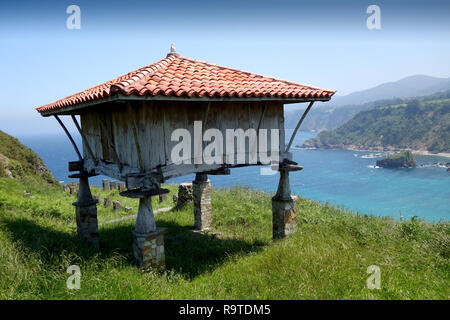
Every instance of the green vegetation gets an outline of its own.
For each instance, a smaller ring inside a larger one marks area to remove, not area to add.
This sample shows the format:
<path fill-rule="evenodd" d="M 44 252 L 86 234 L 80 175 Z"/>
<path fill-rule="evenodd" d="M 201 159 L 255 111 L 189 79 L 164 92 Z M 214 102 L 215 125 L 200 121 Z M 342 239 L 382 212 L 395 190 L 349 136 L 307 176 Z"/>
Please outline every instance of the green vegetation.
<path fill-rule="evenodd" d="M 315 105 L 309 113 L 301 127 L 303 131 L 323 131 L 336 129 L 351 119 L 360 112 L 384 105 L 397 104 L 404 103 L 404 99 L 396 98 L 394 99 L 384 99 L 362 104 L 348 105 L 338 107 L 330 106 L 322 106 L 319 104 Z M 285 119 L 287 128 L 295 128 L 296 125 L 304 110 L 296 110 L 287 113 Z"/>
<path fill-rule="evenodd" d="M 7 134 L 0 130 L 0 177 L 23 178 L 34 179 L 38 177 L 43 178 L 46 182 L 56 183 L 51 173 L 45 165 L 40 157 L 36 155 L 33 151 L 22 144 L 15 138 Z"/>
<path fill-rule="evenodd" d="M 423 102 L 434 100 L 450 99 L 450 90 L 446 91 L 440 92 L 428 95 L 408 98 L 374 99 L 370 102 L 362 103 L 347 103 L 344 105 L 335 105 L 335 101 L 339 101 L 339 97 L 333 97 L 329 103 L 321 104 L 316 104 L 309 113 L 301 127 L 303 131 L 316 131 L 333 130 L 338 128 L 351 119 L 359 112 L 368 110 L 376 107 L 390 105 L 406 104 L 414 99 Z M 290 111 L 287 109 L 285 118 L 286 128 L 295 128 L 296 125 L 304 110 L 296 110 Z M 444 86 L 445 88 L 449 86 Z"/>
<path fill-rule="evenodd" d="M 91 193 L 100 195 L 98 209 L 99 231 L 101 246 L 99 251 L 83 246 L 77 239 L 74 206 L 75 197 L 64 191 L 60 185 L 36 168 L 36 164 L 43 168 L 42 161 L 30 150 L 24 147 L 16 140 L 3 134 L 1 152 L 4 156 L 6 178 L 0 178 L 0 299 L 449 299 L 450 222 L 426 223 L 417 219 L 401 222 L 392 219 L 363 215 L 298 197 L 299 228 L 297 233 L 277 242 L 272 241 L 271 195 L 246 188 L 219 189 L 213 191 L 213 214 L 212 229 L 206 232 L 197 232 L 192 229 L 194 221 L 192 204 L 155 215 L 158 226 L 167 227 L 169 232 L 165 239 L 167 271 L 160 273 L 144 273 L 133 265 L 131 242 L 131 233 L 135 224 L 134 219 L 117 221 L 117 218 L 135 214 L 138 207 L 137 199 L 121 198 L 117 190 L 105 192 L 94 186 Z M 381 290 L 366 289 L 367 269 L 371 264 L 381 267 Z M 81 269 L 81 290 L 69 290 L 66 285 L 69 265 L 78 265 Z M 116 211 L 101 205 L 105 197 L 120 201 L 123 207 L 133 207 L 132 212 Z M 176 185 L 167 185 L 170 193 L 164 203 L 153 200 L 154 209 L 172 206 L 172 195 L 178 190 Z M 21 173 L 13 169 L 15 180 L 6 171 L 11 169 L 10 161 L 17 161 L 22 169 Z"/>
<path fill-rule="evenodd" d="M 416 167 L 417 163 L 413 155 L 410 151 L 404 151 L 402 152 L 396 153 L 384 159 L 377 160 L 376 165 L 376 166 L 380 167 L 389 168 L 409 168 Z"/>
<path fill-rule="evenodd" d="M 322 148 L 348 148 L 382 150 L 410 149 L 415 150 L 427 150 L 434 153 L 450 151 L 450 98 L 433 100 L 410 100 L 406 103 L 379 107 L 358 113 L 355 117 L 336 130 L 322 132 L 316 137 L 305 142 L 304 146 Z"/>
<path fill-rule="evenodd" d="M 271 198 L 269 194 L 244 188 L 221 189 L 213 191 L 213 229 L 207 232 L 193 231 L 193 206 L 188 204 L 185 208 L 156 214 L 157 225 L 169 228 L 169 232 L 165 239 L 167 271 L 163 273 L 144 273 L 132 265 L 131 232 L 135 222 L 131 220 L 99 225 L 101 247 L 99 251 L 82 246 L 77 239 L 74 209 L 71 204 L 76 198 L 51 184 L 5 178 L 0 178 L 0 299 L 449 299 L 450 226 L 449 222 L 427 223 L 417 219 L 402 222 L 391 219 L 358 214 L 305 199 L 298 198 L 299 229 L 297 233 L 283 240 L 273 242 L 271 238 Z M 71 265 L 79 265 L 81 269 L 81 290 L 66 289 L 67 268 Z M 371 264 L 381 267 L 381 290 L 366 289 L 367 269 Z M 98 205 L 99 224 L 131 213 L 116 213 L 111 209 Z M 177 186 L 169 185 L 171 191 L 166 202 L 160 204 L 154 199 L 154 207 L 172 206 L 171 197 Z M 117 191 L 105 192 L 93 187 L 93 193 L 119 200 Z M 136 210 L 137 200 L 120 198 L 122 203 Z M 22 197 L 24 189 L 34 195 L 35 199 Z"/>

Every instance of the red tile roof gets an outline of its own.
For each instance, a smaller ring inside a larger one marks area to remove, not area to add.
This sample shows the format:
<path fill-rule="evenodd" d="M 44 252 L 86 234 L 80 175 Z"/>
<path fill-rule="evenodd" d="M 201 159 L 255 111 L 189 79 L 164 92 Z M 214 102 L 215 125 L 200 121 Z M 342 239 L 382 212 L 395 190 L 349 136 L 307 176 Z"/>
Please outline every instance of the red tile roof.
<path fill-rule="evenodd" d="M 323 100 L 329 100 L 336 91 L 317 88 L 302 84 L 268 77 L 192 59 L 180 56 L 176 53 L 171 53 L 165 58 L 157 62 L 81 92 L 49 104 L 36 108 L 40 112 L 63 110 L 68 107 L 105 98 L 117 93 L 125 95 L 178 97 L 187 98 L 194 97 L 217 98 L 221 97 L 236 98 L 263 98 L 302 100 L 314 99 Z"/>

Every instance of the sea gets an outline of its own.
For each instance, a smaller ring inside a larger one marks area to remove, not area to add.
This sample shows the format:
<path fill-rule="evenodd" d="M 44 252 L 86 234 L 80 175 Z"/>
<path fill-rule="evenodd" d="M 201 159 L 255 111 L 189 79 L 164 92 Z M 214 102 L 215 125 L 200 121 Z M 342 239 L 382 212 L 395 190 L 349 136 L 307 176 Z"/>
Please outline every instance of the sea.
<path fill-rule="evenodd" d="M 304 149 L 292 147 L 293 159 L 305 169 L 290 174 L 291 190 L 292 194 L 347 209 L 355 213 L 368 214 L 379 216 L 390 216 L 396 219 L 410 219 L 415 216 L 428 221 L 438 222 L 450 219 L 450 173 L 437 163 L 450 162 L 450 158 L 417 155 L 418 168 L 385 169 L 375 167 L 376 160 L 386 156 L 386 153 L 378 152 L 343 150 Z M 78 160 L 70 142 L 64 134 L 52 135 L 24 135 L 18 137 L 21 142 L 33 150 L 42 158 L 57 180 L 63 183 L 69 183 L 68 161 Z M 264 190 L 273 194 L 276 190 L 280 174 L 268 175 L 261 175 L 261 167 L 252 166 L 232 169 L 229 176 L 209 176 L 214 187 L 248 186 L 254 189 Z M 316 136 L 316 133 L 298 132 L 292 146 L 298 146 L 308 139 Z M 194 174 L 167 180 L 168 183 L 188 182 L 194 180 Z M 101 185 L 102 175 L 89 179 L 92 184 Z M 76 143 L 81 147 L 81 138 L 74 134 Z M 292 130 L 286 130 L 286 142 L 292 134 Z"/>

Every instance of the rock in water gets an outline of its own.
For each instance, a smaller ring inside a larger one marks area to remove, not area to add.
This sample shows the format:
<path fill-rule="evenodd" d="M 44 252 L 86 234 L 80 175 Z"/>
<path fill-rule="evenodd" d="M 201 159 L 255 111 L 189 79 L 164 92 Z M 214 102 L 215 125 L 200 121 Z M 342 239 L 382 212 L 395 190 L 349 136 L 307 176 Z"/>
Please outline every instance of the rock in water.
<path fill-rule="evenodd" d="M 377 160 L 376 165 L 376 166 L 386 168 L 412 168 L 417 166 L 416 160 L 415 159 L 413 155 L 410 151 L 402 151 L 404 152 L 397 153 L 388 157 L 388 158 L 380 160 Z"/>

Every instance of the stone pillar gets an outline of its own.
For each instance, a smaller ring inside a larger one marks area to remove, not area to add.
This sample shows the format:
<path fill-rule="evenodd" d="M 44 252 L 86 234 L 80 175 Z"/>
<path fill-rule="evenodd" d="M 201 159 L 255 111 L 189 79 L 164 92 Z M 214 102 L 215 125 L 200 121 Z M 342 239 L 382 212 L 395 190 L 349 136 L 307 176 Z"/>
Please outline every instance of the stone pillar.
<path fill-rule="evenodd" d="M 121 210 L 122 208 L 122 206 L 120 202 L 121 201 L 115 200 L 113 202 L 113 210 L 116 211 Z"/>
<path fill-rule="evenodd" d="M 125 183 L 123 182 L 119 182 L 118 185 L 119 192 L 121 192 L 125 191 Z"/>
<path fill-rule="evenodd" d="M 111 190 L 115 190 L 117 188 L 116 185 L 116 181 L 110 181 L 110 188 Z"/>
<path fill-rule="evenodd" d="M 159 197 L 159 201 L 160 203 L 163 202 L 167 200 L 167 194 L 160 194 Z"/>
<path fill-rule="evenodd" d="M 111 206 L 111 200 L 107 197 L 105 197 L 104 200 L 104 207 L 106 208 Z"/>
<path fill-rule="evenodd" d="M 207 175 L 201 173 L 197 173 L 192 185 L 193 185 L 194 216 L 195 220 L 194 227 L 198 230 L 205 230 L 209 228 L 211 223 L 211 214 L 212 210 L 211 203 L 211 196 L 212 190 L 210 180 L 208 180 Z"/>
<path fill-rule="evenodd" d="M 186 204 L 192 201 L 193 201 L 193 184 L 191 183 L 182 183 L 179 185 L 178 192 L 177 203 L 177 207 L 182 207 Z"/>
<path fill-rule="evenodd" d="M 110 190 L 109 181 L 107 179 L 103 179 L 102 182 L 103 189 L 104 191 L 108 191 Z"/>
<path fill-rule="evenodd" d="M 76 207 L 76 213 L 77 231 L 79 239 L 84 243 L 99 249 L 98 221 L 97 223 L 97 209 L 96 205 L 98 201 L 94 200 L 91 193 L 87 176 L 83 176 L 83 172 L 80 175 L 80 181 L 78 193 L 78 200 L 72 204 Z"/>
<path fill-rule="evenodd" d="M 295 204 L 295 200 L 290 194 L 289 171 L 280 168 L 280 178 L 277 193 L 272 199 L 273 227 L 273 239 L 280 239 L 282 238 L 297 231 L 297 217 Z"/>
<path fill-rule="evenodd" d="M 164 235 L 167 233 L 167 228 L 157 228 L 155 222 L 151 201 L 151 196 L 147 196 L 140 198 L 135 230 L 132 231 L 133 237 L 133 249 L 134 259 L 137 266 L 149 270 L 161 270 L 165 269 Z"/>

